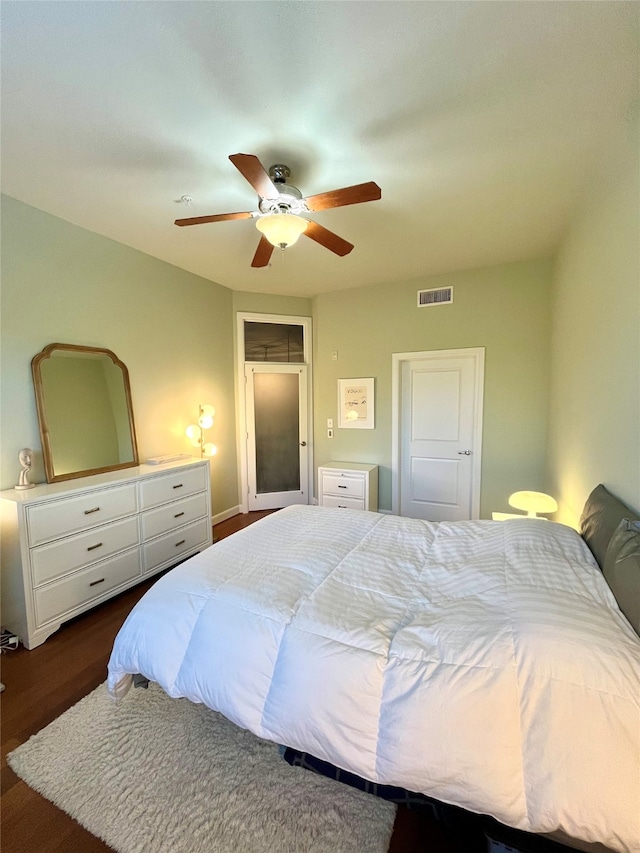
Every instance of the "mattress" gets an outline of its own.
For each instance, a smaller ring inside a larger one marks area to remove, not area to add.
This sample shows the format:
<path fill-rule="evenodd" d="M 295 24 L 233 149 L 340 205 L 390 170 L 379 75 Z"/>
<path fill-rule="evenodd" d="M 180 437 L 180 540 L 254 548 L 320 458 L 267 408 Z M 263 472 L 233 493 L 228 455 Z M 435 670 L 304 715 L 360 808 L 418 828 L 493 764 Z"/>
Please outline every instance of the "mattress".
<path fill-rule="evenodd" d="M 543 520 L 437 523 L 351 510 L 298 506 L 281 510 L 186 561 L 159 580 L 134 609 L 118 634 L 109 664 L 108 687 L 114 696 L 123 698 L 135 672 L 159 683 L 169 695 L 204 703 L 259 736 L 308 753 L 373 782 L 395 785 L 495 818 L 512 827 L 536 833 L 558 833 L 627 853 L 640 852 L 640 641 L 620 611 L 589 549 L 573 529 Z"/>

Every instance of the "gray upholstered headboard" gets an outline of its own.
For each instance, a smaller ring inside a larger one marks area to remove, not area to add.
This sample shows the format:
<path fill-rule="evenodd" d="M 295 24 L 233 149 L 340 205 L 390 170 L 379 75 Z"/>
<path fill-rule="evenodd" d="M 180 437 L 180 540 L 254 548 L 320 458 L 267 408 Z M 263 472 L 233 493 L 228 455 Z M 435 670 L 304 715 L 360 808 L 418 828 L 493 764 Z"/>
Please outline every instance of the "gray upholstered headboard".
<path fill-rule="evenodd" d="M 580 533 L 595 557 L 601 569 L 604 568 L 606 552 L 610 541 L 617 527 L 623 519 L 628 519 L 633 521 L 640 520 L 640 515 L 609 492 L 604 485 L 600 484 L 592 492 L 587 499 L 580 520 Z"/>
<path fill-rule="evenodd" d="M 635 630 L 640 636 L 640 515 L 609 492 L 601 483 L 595 488 L 586 501 L 580 521 L 580 533 L 595 557 L 614 595 L 621 610 Z"/>

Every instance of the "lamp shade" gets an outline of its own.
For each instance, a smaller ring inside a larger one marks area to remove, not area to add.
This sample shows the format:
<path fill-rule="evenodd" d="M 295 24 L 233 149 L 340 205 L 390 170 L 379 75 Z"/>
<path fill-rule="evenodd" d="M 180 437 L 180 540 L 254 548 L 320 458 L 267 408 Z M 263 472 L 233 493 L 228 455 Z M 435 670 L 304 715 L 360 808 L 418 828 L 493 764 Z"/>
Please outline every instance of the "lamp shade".
<path fill-rule="evenodd" d="M 187 427 L 185 431 L 193 446 L 198 446 L 201 434 L 199 426 L 195 424 L 192 424 Z"/>
<path fill-rule="evenodd" d="M 296 215 L 288 213 L 276 213 L 274 214 L 266 214 L 257 219 L 256 226 L 259 231 L 263 234 L 272 245 L 283 248 L 294 244 L 302 233 L 306 230 L 308 224 L 306 220 Z"/>
<path fill-rule="evenodd" d="M 512 494 L 509 498 L 509 506 L 526 511 L 530 516 L 534 516 L 538 513 L 554 513 L 557 509 L 557 503 L 553 497 L 543 493 L 532 491 L 519 491 Z"/>

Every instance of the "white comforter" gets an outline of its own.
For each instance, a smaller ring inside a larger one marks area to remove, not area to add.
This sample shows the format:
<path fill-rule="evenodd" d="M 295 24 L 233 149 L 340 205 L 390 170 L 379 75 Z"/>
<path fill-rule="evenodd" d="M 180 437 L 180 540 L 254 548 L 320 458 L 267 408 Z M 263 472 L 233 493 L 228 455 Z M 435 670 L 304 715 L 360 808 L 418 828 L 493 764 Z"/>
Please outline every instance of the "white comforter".
<path fill-rule="evenodd" d="M 108 689 L 122 697 L 136 672 L 160 684 L 169 695 L 202 702 L 261 737 L 300 749 L 373 781 L 401 786 L 496 818 L 507 825 L 534 832 L 561 831 L 574 838 L 602 843 L 617 851 L 640 851 L 640 640 L 626 622 L 587 547 L 572 529 L 545 521 L 434 523 L 357 511 L 302 506 L 285 509 L 216 544 L 162 577 L 133 610 L 117 637 L 109 665 Z"/>

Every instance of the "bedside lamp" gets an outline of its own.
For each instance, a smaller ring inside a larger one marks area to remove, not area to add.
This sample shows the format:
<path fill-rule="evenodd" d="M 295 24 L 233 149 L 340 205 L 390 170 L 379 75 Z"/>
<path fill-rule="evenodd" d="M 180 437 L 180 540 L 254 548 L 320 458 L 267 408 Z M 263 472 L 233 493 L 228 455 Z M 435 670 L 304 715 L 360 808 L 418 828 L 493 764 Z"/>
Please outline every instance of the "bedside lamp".
<path fill-rule="evenodd" d="M 537 513 L 554 513 L 557 509 L 557 503 L 553 497 L 543 493 L 532 491 L 519 491 L 511 494 L 508 500 L 510 506 L 527 512 L 528 517 L 537 517 Z"/>
<path fill-rule="evenodd" d="M 201 458 L 214 456 L 217 452 L 217 448 L 213 443 L 204 443 L 204 430 L 212 427 L 215 413 L 214 407 L 209 405 L 199 405 L 199 412 L 198 423 L 189 425 L 186 430 L 186 434 L 190 440 L 192 446 L 200 448 Z"/>

